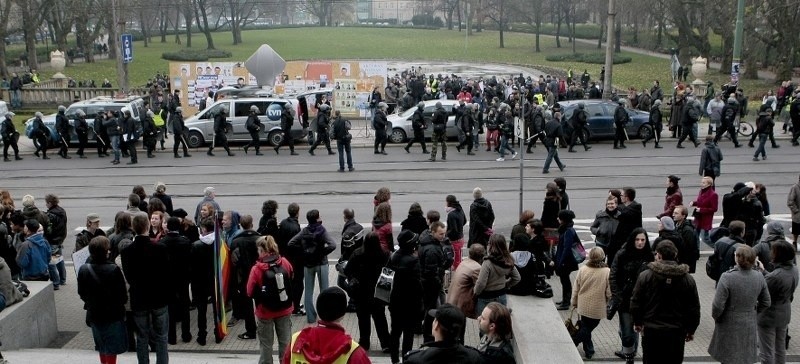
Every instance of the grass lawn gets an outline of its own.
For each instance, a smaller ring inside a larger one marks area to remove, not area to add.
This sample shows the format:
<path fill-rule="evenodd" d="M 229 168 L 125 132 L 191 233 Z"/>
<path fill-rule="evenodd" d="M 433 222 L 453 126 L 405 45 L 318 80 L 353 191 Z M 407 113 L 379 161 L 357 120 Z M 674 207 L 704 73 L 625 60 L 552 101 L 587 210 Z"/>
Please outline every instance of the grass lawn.
<path fill-rule="evenodd" d="M 385 59 L 390 60 L 422 60 L 443 61 L 454 60 L 479 63 L 502 63 L 524 65 L 534 67 L 538 65 L 566 70 L 571 67 L 576 74 L 587 68 L 593 79 L 598 79 L 601 66 L 578 63 L 550 62 L 545 60 L 546 54 L 571 53 L 571 44 L 562 36 L 562 48 L 556 48 L 554 37 L 541 37 L 541 53 L 533 53 L 534 35 L 505 32 L 505 48 L 499 48 L 499 33 L 492 31 L 476 32 L 466 40 L 464 32 L 441 30 L 419 30 L 415 29 L 342 27 L 334 28 L 309 27 L 266 30 L 253 30 L 243 32 L 243 44 L 231 46 L 232 38 L 229 32 L 214 33 L 215 46 L 233 53 L 231 59 L 215 59 L 211 61 L 244 61 L 263 43 L 269 44 L 287 60 Z M 641 87 L 650 84 L 654 78 L 665 80 L 669 75 L 669 61 L 662 59 L 630 53 L 626 53 L 634 62 L 616 66 L 614 70 L 614 83 L 618 88 Z M 131 85 L 142 85 L 157 72 L 166 72 L 168 62 L 160 58 L 161 54 L 184 46 L 175 44 L 173 36 L 168 36 L 168 43 L 159 43 L 156 36 L 146 49 L 141 41 L 136 42 L 134 48 L 134 62 L 129 65 Z M 98 83 L 104 78 L 109 78 L 113 84 L 116 77 L 114 61 L 103 60 L 93 64 L 78 64 L 65 70 L 67 75 L 76 79 L 95 79 Z M 203 49 L 206 45 L 205 38 L 198 33 L 192 38 L 194 49 Z M 577 43 L 577 52 L 598 52 L 595 46 Z M 51 72 L 44 71 L 44 78 L 50 77 Z"/>

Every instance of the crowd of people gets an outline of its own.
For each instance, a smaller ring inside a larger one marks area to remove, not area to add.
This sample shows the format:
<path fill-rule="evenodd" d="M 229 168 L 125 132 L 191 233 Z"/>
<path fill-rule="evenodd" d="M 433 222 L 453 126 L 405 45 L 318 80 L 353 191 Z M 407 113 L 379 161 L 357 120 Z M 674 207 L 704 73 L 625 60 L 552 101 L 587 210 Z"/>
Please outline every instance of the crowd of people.
<path fill-rule="evenodd" d="M 715 248 L 705 271 L 718 284 L 712 309 L 715 327 L 709 352 L 716 360 L 760 355 L 765 360 L 782 362 L 791 298 L 798 281 L 794 258 L 800 226 L 800 180 L 790 191 L 787 203 L 792 213 L 792 244 L 787 240 L 783 225 L 773 220 L 763 227 L 770 213 L 765 186 L 753 182 L 739 183 L 721 198 L 723 220 L 718 228 L 711 225 L 720 203 L 712 177 L 703 177 L 696 199 L 685 202 L 677 175 L 667 177 L 663 211 L 659 213 L 658 236 L 652 243 L 642 224 L 642 207 L 633 188 L 612 189 L 591 226 L 596 245 L 586 253 L 575 229 L 564 177 L 548 183 L 540 216 L 526 209 L 508 236 L 496 230 L 494 209 L 481 188 L 474 188 L 468 210 L 452 195 L 445 196 L 445 211 L 424 211 L 419 203 L 412 203 L 397 235 L 393 230 L 391 191 L 384 186 L 375 193 L 371 227 L 357 223 L 353 208 L 342 211 L 344 226 L 338 243 L 324 226 L 318 209 L 305 212 L 306 225 L 301 228 L 299 204 L 287 205 L 288 218 L 280 219 L 278 201 L 264 200 L 258 221 L 251 215 L 219 207 L 214 187 L 207 187 L 191 218 L 185 209 L 174 207 L 165 185 L 159 181 L 149 199 L 143 186 L 134 186 L 125 209 L 115 215 L 113 228 L 103 232 L 98 213 L 86 216 L 86 228 L 75 236 L 75 250 L 88 249 L 90 257 L 78 274 L 78 291 L 85 305 L 102 363 L 115 363 L 115 355 L 131 349 L 143 363 L 152 349 L 160 362 L 166 362 L 169 345 L 177 342 L 180 321 L 180 340 L 205 345 L 208 334 L 207 305 L 213 302 L 215 228 L 230 248 L 232 321 L 228 325 L 245 322 L 241 340 L 258 339 L 262 363 L 271 363 L 275 337 L 284 360 L 320 353 L 350 358 L 351 363 L 368 362 L 373 322 L 381 351 L 389 354 L 393 362 L 434 362 L 443 355 L 470 362 L 512 363 L 514 355 L 507 293 L 536 291 L 553 273 L 559 277 L 562 290 L 558 310 L 577 309 L 582 324 L 572 338 L 589 360 L 594 354 L 591 332 L 602 319 L 619 315 L 621 349 L 615 354 L 631 363 L 636 355 L 641 331 L 644 359 L 658 356 L 682 360 L 684 343 L 692 339 L 701 315 L 694 277 L 701 242 Z M 67 235 L 67 216 L 55 194 L 45 196 L 46 210 L 38 209 L 34 196 L 24 195 L 20 211 L 8 191 L 2 191 L 1 255 L 14 278 L 51 281 L 55 290 L 68 281 L 61 252 Z M 466 318 L 476 319 L 482 334 L 477 348 L 464 347 Z M 359 339 L 351 340 L 338 323 L 347 312 L 356 312 Z M 293 335 L 290 315 L 304 316 L 310 326 Z M 337 279 L 329 278 L 328 256 L 339 248 L 340 257 L 336 265 Z M 191 307 L 197 310 L 197 332 L 193 338 L 189 317 Z M 382 296 L 379 281 L 390 275 L 390 291 Z M 413 350 L 414 335 L 422 333 L 425 344 L 420 350 Z M 217 343 L 223 339 L 215 321 L 211 330 Z M 314 347 L 323 337 L 326 348 Z M 469 257 L 460 256 L 465 245 Z"/>

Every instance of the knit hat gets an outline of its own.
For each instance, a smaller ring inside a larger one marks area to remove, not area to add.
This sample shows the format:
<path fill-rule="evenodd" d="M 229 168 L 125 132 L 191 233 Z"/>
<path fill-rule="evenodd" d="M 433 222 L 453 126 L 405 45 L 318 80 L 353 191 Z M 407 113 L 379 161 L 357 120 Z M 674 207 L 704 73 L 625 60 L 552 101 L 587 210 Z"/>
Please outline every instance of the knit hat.
<path fill-rule="evenodd" d="M 318 295 L 315 308 L 321 320 L 331 322 L 335 321 L 343 317 L 347 310 L 347 306 L 348 298 L 346 292 L 337 286 L 333 286 L 322 290 Z"/>
<path fill-rule="evenodd" d="M 733 191 L 737 191 L 745 187 L 745 184 L 741 182 L 738 182 L 734 185 L 733 190 Z"/>
<path fill-rule="evenodd" d="M 174 210 L 171 216 L 174 217 L 185 218 L 189 215 L 188 214 L 184 209 L 180 208 Z"/>
<path fill-rule="evenodd" d="M 91 213 L 87 215 L 87 221 L 92 223 L 100 221 L 100 217 L 99 214 L 95 213 Z"/>
<path fill-rule="evenodd" d="M 675 224 L 672 218 L 668 216 L 660 217 L 660 221 L 664 229 L 665 230 L 670 231 L 674 231 L 675 229 Z"/>
<path fill-rule="evenodd" d="M 477 187 L 473 189 L 473 195 L 474 199 L 478 199 L 482 198 L 482 189 L 479 187 Z"/>
<path fill-rule="evenodd" d="M 406 249 L 412 248 L 417 245 L 418 241 L 418 235 L 410 230 L 403 230 L 398 236 L 397 240 L 398 242 L 398 246 L 402 249 Z"/>
<path fill-rule="evenodd" d="M 25 195 L 22 200 L 22 203 L 24 207 L 30 207 L 34 206 L 34 197 L 31 195 Z"/>

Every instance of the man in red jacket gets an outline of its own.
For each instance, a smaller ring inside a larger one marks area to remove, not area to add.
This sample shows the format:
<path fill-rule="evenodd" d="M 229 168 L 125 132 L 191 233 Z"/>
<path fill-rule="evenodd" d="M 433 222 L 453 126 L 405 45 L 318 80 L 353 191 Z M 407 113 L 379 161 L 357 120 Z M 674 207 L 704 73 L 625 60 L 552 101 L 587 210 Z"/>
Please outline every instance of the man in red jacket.
<path fill-rule="evenodd" d="M 319 318 L 317 326 L 305 328 L 293 335 L 290 346 L 285 352 L 281 361 L 284 364 L 297 363 L 330 364 L 346 356 L 348 364 L 367 364 L 371 362 L 365 350 L 345 332 L 344 328 L 338 323 L 343 319 L 347 309 L 347 295 L 341 288 L 334 286 L 322 290 L 317 298 L 316 307 Z"/>

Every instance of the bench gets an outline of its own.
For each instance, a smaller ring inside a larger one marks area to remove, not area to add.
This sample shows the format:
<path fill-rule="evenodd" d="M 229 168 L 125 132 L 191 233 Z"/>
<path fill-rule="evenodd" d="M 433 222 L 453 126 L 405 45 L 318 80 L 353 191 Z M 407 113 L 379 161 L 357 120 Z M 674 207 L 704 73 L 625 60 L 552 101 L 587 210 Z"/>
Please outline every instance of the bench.
<path fill-rule="evenodd" d="M 568 364 L 575 363 L 582 363 L 584 362 L 565 327 L 564 322 L 551 299 L 545 299 L 532 296 L 521 296 L 507 295 L 509 307 L 513 310 L 511 317 L 514 334 L 514 351 L 517 364 L 550 363 Z"/>
<path fill-rule="evenodd" d="M 57 320 L 53 286 L 50 282 L 36 281 L 24 281 L 30 291 L 30 295 L 19 302 L 4 309 L 0 314 L 0 340 L 3 350 L 17 350 L 21 348 L 45 348 L 57 337 Z"/>

